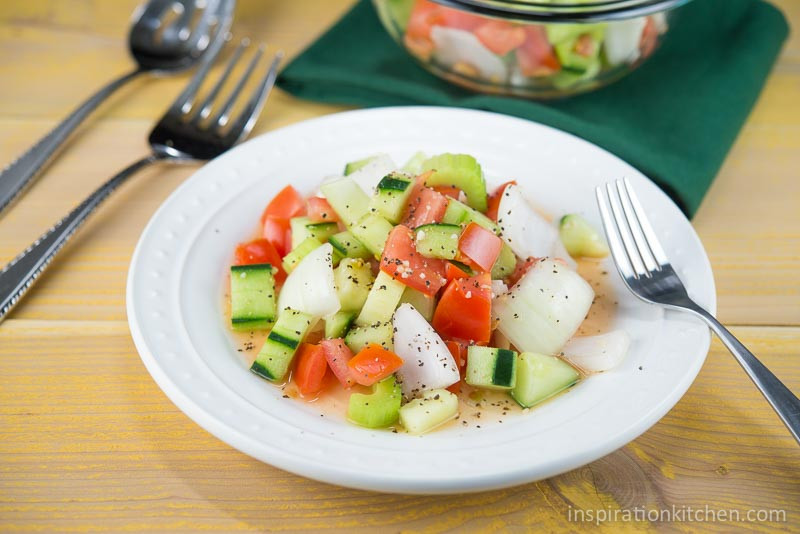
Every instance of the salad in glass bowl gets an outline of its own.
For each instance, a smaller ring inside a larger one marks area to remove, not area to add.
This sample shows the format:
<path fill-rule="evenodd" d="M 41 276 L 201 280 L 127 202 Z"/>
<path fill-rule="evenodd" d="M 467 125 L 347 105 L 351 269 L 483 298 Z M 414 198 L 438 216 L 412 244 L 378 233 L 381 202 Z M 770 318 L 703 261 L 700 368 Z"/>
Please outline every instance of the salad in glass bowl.
<path fill-rule="evenodd" d="M 603 2 L 580 0 L 559 0 L 520 1 L 494 0 L 373 0 L 382 23 L 391 36 L 427 69 L 440 77 L 475 90 L 540 98 L 562 97 L 590 90 L 607 84 L 631 72 L 645 61 L 661 43 L 667 34 L 675 8 L 689 0 L 614 0 Z"/>
<path fill-rule="evenodd" d="M 343 174 L 323 179 L 318 192 L 306 198 L 288 185 L 268 203 L 258 224 L 258 238 L 236 246 L 230 273 L 228 319 L 233 330 L 245 333 L 242 344 L 258 353 L 246 362 L 254 373 L 284 389 L 286 396 L 315 402 L 327 396 L 346 398 L 346 418 L 356 425 L 422 434 L 458 418 L 462 402 L 494 407 L 502 415 L 531 408 L 567 390 L 588 374 L 611 369 L 623 360 L 630 342 L 626 332 L 586 328 L 591 316 L 610 312 L 598 308 L 600 283 L 587 281 L 576 269 L 576 258 L 603 258 L 609 252 L 599 233 L 578 214 L 564 215 L 554 225 L 528 204 L 521 187 L 511 180 L 488 192 L 481 165 L 470 155 L 446 153 L 428 157 L 420 152 L 400 168 L 385 154 L 346 164 Z"/>

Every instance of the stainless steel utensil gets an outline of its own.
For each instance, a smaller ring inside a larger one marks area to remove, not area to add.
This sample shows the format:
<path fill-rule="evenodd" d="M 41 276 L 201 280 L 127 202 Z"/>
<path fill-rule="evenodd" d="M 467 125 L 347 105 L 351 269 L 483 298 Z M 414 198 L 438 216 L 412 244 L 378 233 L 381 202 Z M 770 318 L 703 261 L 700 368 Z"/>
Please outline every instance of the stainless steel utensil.
<path fill-rule="evenodd" d="M 130 165 L 104 184 L 0 271 L 0 321 L 2 321 L 15 304 L 19 301 L 67 241 L 94 211 L 109 195 L 138 170 L 158 161 L 183 162 L 194 160 L 207 160 L 222 154 L 250 132 L 276 77 L 281 52 L 274 56 L 268 69 L 241 111 L 235 117 L 231 117 L 231 111 L 246 83 L 255 70 L 263 54 L 263 46 L 256 52 L 230 95 L 214 114 L 213 102 L 249 43 L 245 40 L 241 42 L 216 84 L 200 105 L 194 104 L 198 91 L 210 68 L 214 56 L 208 56 L 194 77 L 155 126 L 149 137 L 151 153 Z"/>
<path fill-rule="evenodd" d="M 144 73 L 172 73 L 188 68 L 196 64 L 206 53 L 215 54 L 223 42 L 231 23 L 235 0 L 151 0 L 136 11 L 129 36 L 129 49 L 138 66 L 132 71 L 111 82 L 89 98 L 48 134 L 0 172 L 0 213 L 16 199 L 73 131 L 95 108 L 121 86 Z"/>
<path fill-rule="evenodd" d="M 780 417 L 796 440 L 800 443 L 800 400 L 710 313 L 692 300 L 668 259 L 642 207 L 629 182 L 625 179 L 596 189 L 597 200 L 604 228 L 616 266 L 625 283 L 635 296 L 646 302 L 663 306 L 668 308 L 690 312 L 704 320 L 734 356 Z"/>

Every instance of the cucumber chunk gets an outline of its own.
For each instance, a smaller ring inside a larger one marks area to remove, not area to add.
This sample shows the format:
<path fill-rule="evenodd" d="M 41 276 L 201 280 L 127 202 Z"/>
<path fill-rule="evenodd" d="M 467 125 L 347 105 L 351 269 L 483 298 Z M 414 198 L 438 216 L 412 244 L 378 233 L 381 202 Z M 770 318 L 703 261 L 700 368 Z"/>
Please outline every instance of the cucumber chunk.
<path fill-rule="evenodd" d="M 451 260 L 455 259 L 458 254 L 459 239 L 461 234 L 461 228 L 459 225 L 434 223 L 417 227 L 414 231 L 417 251 L 421 254 L 428 257 Z"/>
<path fill-rule="evenodd" d="M 267 329 L 275 319 L 276 310 L 275 283 L 273 273 L 273 267 L 269 264 L 250 264 L 252 265 L 231 266 L 230 273 L 231 292 L 230 296 L 232 328 L 238 330 L 248 330 Z"/>
<path fill-rule="evenodd" d="M 372 197 L 370 203 L 370 208 L 393 224 L 399 223 L 403 216 L 413 189 L 413 181 L 411 177 L 400 173 L 392 173 L 382 178 L 378 184 L 376 192 Z"/>
<path fill-rule="evenodd" d="M 500 231 L 499 226 L 485 215 L 466 205 L 455 199 L 449 199 L 447 208 L 443 217 L 443 223 L 450 224 L 456 224 L 465 226 L 471 222 L 474 222 L 480 226 L 499 235 Z"/>
<path fill-rule="evenodd" d="M 445 154 L 434 156 L 425 161 L 421 166 L 421 171 L 435 170 L 425 181 L 425 185 L 429 186 L 444 185 L 457 187 L 465 193 L 469 206 L 483 213 L 487 210 L 487 199 L 486 184 L 481 167 L 474 157 L 464 154 Z"/>
<path fill-rule="evenodd" d="M 435 297 L 427 295 L 411 287 L 406 287 L 400 300 L 400 304 L 407 303 L 413 306 L 428 322 L 432 321 L 436 303 Z"/>
<path fill-rule="evenodd" d="M 559 233 L 561 240 L 569 254 L 574 257 L 590 257 L 601 258 L 606 257 L 609 253 L 608 247 L 601 235 L 588 221 L 578 214 L 569 214 L 562 217 L 559 224 Z"/>
<path fill-rule="evenodd" d="M 340 302 L 342 311 L 351 311 L 358 312 L 363 306 L 368 296 L 375 279 L 369 264 L 362 259 L 344 258 L 339 265 L 334 271 L 334 281 L 338 298 Z"/>
<path fill-rule="evenodd" d="M 427 392 L 420 398 L 412 400 L 400 408 L 399 414 L 400 422 L 409 433 L 420 434 L 427 432 L 457 417 L 459 407 L 458 396 L 444 389 L 435 389 Z"/>
<path fill-rule="evenodd" d="M 331 236 L 328 240 L 336 251 L 341 257 L 354 258 L 361 258 L 366 259 L 372 257 L 372 255 L 367 248 L 348 231 L 344 231 Z"/>
<path fill-rule="evenodd" d="M 307 228 L 307 227 L 311 222 L 310 218 L 305 216 L 290 218 L 291 240 L 291 249 L 294 250 L 305 240 L 310 237 L 314 237 Z"/>
<path fill-rule="evenodd" d="M 517 353 L 512 350 L 478 346 L 470 346 L 468 350 L 466 376 L 465 380 L 468 384 L 486 389 L 507 390 L 514 388 L 516 381 Z"/>
<path fill-rule="evenodd" d="M 381 345 L 384 349 L 393 351 L 393 328 L 391 320 L 384 323 L 377 323 L 370 325 L 351 328 L 345 337 L 345 342 L 354 354 L 356 354 L 369 344 L 374 343 Z"/>
<path fill-rule="evenodd" d="M 325 197 L 344 223 L 349 226 L 353 224 L 361 217 L 369 211 L 369 197 L 353 179 L 347 176 L 343 176 L 323 183 L 320 188 Z"/>
<path fill-rule="evenodd" d="M 364 167 L 372 161 L 377 156 L 371 156 L 355 161 L 346 163 L 344 170 L 344 175 L 347 176 L 359 170 Z"/>
<path fill-rule="evenodd" d="M 306 229 L 310 236 L 323 243 L 338 232 L 338 224 L 335 222 L 320 222 L 318 223 L 311 223 L 306 225 Z"/>
<path fill-rule="evenodd" d="M 353 234 L 374 256 L 379 258 L 383 251 L 387 238 L 393 227 L 391 223 L 384 218 L 376 214 L 371 213 L 367 213 L 358 220 L 350 229 Z"/>
<path fill-rule="evenodd" d="M 402 169 L 404 171 L 416 175 L 420 174 L 422 171 L 422 164 L 429 158 L 425 153 L 420 151 L 414 154 L 405 164 Z"/>
<path fill-rule="evenodd" d="M 383 271 L 379 271 L 364 303 L 360 313 L 355 321 L 356 325 L 363 326 L 390 321 L 394 312 L 400 301 L 406 287 L 404 284 L 394 279 Z"/>
<path fill-rule="evenodd" d="M 511 392 L 512 397 L 523 407 L 531 407 L 574 385 L 580 378 L 579 373 L 569 364 L 557 357 L 529 352 L 524 352 L 518 356 L 518 364 L 516 384 Z"/>
<path fill-rule="evenodd" d="M 356 316 L 356 313 L 352 311 L 340 311 L 325 319 L 324 338 L 329 339 L 340 338 L 344 336 L 351 326 Z"/>
<path fill-rule="evenodd" d="M 291 272 L 308 254 L 323 244 L 313 237 L 308 237 L 283 258 L 282 265 L 287 274 Z"/>
<path fill-rule="evenodd" d="M 401 391 L 393 375 L 372 386 L 372 394 L 354 393 L 350 395 L 347 414 L 348 420 L 360 426 L 371 428 L 383 428 L 389 426 L 398 420 L 402 398 Z"/>
<path fill-rule="evenodd" d="M 276 323 L 259 352 L 250 369 L 254 373 L 270 381 L 278 382 L 282 380 L 286 374 L 298 347 L 315 322 L 310 314 L 301 312 L 287 308 L 280 314 Z"/>
<path fill-rule="evenodd" d="M 499 255 L 492 269 L 491 274 L 492 279 L 497 280 L 505 279 L 513 273 L 516 267 L 517 259 L 513 251 L 507 243 L 503 242 Z"/>

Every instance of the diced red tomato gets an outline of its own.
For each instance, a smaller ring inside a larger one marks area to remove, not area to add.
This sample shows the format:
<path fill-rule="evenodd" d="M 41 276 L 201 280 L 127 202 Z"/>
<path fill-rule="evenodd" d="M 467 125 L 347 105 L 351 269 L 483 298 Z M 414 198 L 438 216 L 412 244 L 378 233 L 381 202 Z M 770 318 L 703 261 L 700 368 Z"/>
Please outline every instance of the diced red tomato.
<path fill-rule="evenodd" d="M 648 57 L 656 48 L 658 37 L 658 31 L 652 17 L 648 17 L 642 32 L 639 46 L 641 51 L 642 58 Z"/>
<path fill-rule="evenodd" d="M 448 198 L 428 187 L 417 184 L 411 195 L 409 203 L 402 223 L 411 228 L 415 228 L 422 225 L 441 221 L 447 208 Z"/>
<path fill-rule="evenodd" d="M 445 343 L 456 363 L 462 375 L 465 370 L 468 347 L 468 344 L 453 340 L 447 340 Z"/>
<path fill-rule="evenodd" d="M 480 342 L 488 342 L 491 336 L 491 278 L 489 273 L 483 274 L 464 279 L 456 279 L 449 282 L 435 310 L 432 323 L 433 327 L 441 334 L 447 337 Z"/>
<path fill-rule="evenodd" d="M 448 261 L 445 268 L 445 276 L 448 281 L 459 278 L 468 278 L 472 275 L 470 273 L 460 268 L 456 265 Z"/>
<path fill-rule="evenodd" d="M 531 25 L 524 27 L 526 35 L 525 41 L 516 51 L 518 64 L 523 75 L 528 76 L 541 76 L 548 75 L 560 70 L 561 66 L 548 40 L 543 26 Z"/>
<path fill-rule="evenodd" d="M 406 35 L 413 38 L 421 38 L 430 40 L 431 30 L 434 25 L 444 25 L 444 20 L 442 7 L 428 0 L 416 0 L 412 9 L 406 29 Z"/>
<path fill-rule="evenodd" d="M 353 356 L 352 352 L 340 337 L 332 339 L 324 339 L 321 343 L 328 365 L 333 373 L 342 385 L 346 388 L 350 388 L 355 382 L 351 376 L 350 369 L 347 364 L 351 360 Z"/>
<path fill-rule="evenodd" d="M 326 199 L 319 197 L 310 197 L 307 202 L 308 206 L 308 216 L 312 222 L 338 222 L 340 219 L 334 210 Z"/>
<path fill-rule="evenodd" d="M 529 257 L 527 259 L 518 261 L 514 271 L 509 277 L 508 281 L 510 286 L 515 284 L 527 273 L 530 268 L 540 260 L 540 258 Z"/>
<path fill-rule="evenodd" d="M 385 349 L 378 344 L 370 343 L 357 354 L 348 361 L 347 365 L 350 370 L 351 376 L 355 381 L 362 385 L 369 386 L 391 375 L 403 365 L 403 360 L 393 352 Z"/>
<path fill-rule="evenodd" d="M 453 186 L 433 186 L 432 189 L 438 193 L 451 198 L 458 200 L 458 199 L 462 190 L 457 187 Z"/>
<path fill-rule="evenodd" d="M 285 256 L 291 250 L 291 232 L 289 220 L 280 217 L 268 216 L 264 222 L 262 232 L 262 237 L 269 241 L 275 248 L 278 253 L 281 257 Z"/>
<path fill-rule="evenodd" d="M 396 225 L 390 233 L 386 242 L 380 264 L 380 269 L 388 274 L 398 281 L 431 296 L 435 295 L 446 282 L 444 275 L 447 261 L 434 258 L 428 258 L 417 252 L 413 239 L 413 232 L 407 227 L 403 225 Z"/>
<path fill-rule="evenodd" d="M 272 199 L 263 212 L 261 218 L 262 225 L 265 223 L 268 217 L 276 217 L 288 220 L 293 217 L 303 215 L 306 209 L 306 204 L 305 200 L 293 186 L 289 185 L 283 189 Z"/>
<path fill-rule="evenodd" d="M 407 49 L 415 56 L 424 61 L 428 61 L 432 55 L 435 47 L 432 40 L 424 37 L 415 37 L 407 34 L 403 36 L 403 42 Z"/>
<path fill-rule="evenodd" d="M 476 15 L 467 12 L 459 9 L 452 8 L 440 6 L 442 12 L 441 16 L 443 20 L 443 26 L 450 28 L 463 29 L 461 30 L 472 31 L 487 21 L 486 18 Z"/>
<path fill-rule="evenodd" d="M 497 220 L 497 213 L 503 192 L 507 186 L 512 184 L 517 185 L 515 179 L 502 184 L 489 196 L 488 200 L 487 217 L 496 222 Z"/>
<path fill-rule="evenodd" d="M 589 57 L 593 55 L 596 51 L 598 44 L 592 36 L 588 34 L 583 34 L 578 37 L 574 49 L 577 54 L 585 57 Z"/>
<path fill-rule="evenodd" d="M 483 271 L 491 271 L 492 267 L 497 259 L 503 244 L 502 240 L 492 232 L 482 227 L 476 223 L 472 222 L 464 230 L 459 239 L 459 251 L 468 258 Z"/>
<path fill-rule="evenodd" d="M 523 27 L 504 21 L 496 19 L 490 19 L 483 23 L 475 29 L 474 33 L 483 45 L 496 54 L 503 56 L 522 45 L 526 38 L 525 32 Z"/>
<path fill-rule="evenodd" d="M 320 345 L 316 345 L 308 343 L 303 343 L 298 350 L 297 361 L 292 377 L 302 396 L 313 396 L 319 393 L 322 389 L 325 383 L 325 377 L 328 366 L 323 349 Z"/>
<path fill-rule="evenodd" d="M 273 275 L 277 284 L 282 284 L 286 277 L 286 274 L 282 267 L 280 256 L 271 243 L 266 239 L 261 238 L 245 243 L 239 244 L 235 251 L 235 265 L 263 264 L 268 262 L 274 269 Z"/>

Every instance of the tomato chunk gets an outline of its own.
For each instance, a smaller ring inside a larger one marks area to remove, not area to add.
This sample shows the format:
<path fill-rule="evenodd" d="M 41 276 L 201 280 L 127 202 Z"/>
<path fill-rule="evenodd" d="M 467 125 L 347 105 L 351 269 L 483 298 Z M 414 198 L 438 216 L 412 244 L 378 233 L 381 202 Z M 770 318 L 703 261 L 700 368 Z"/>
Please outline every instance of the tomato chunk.
<path fill-rule="evenodd" d="M 468 258 L 483 271 L 491 271 L 492 267 L 499 256 L 503 242 L 497 235 L 473 222 L 465 228 L 459 240 L 459 251 Z"/>
<path fill-rule="evenodd" d="M 388 236 L 380 263 L 380 269 L 396 280 L 425 294 L 431 296 L 435 295 L 446 282 L 444 275 L 447 261 L 435 258 L 428 258 L 417 252 L 413 240 L 413 233 L 408 227 L 401 225 L 396 225 Z"/>
<path fill-rule="evenodd" d="M 352 378 L 361 385 L 369 386 L 391 375 L 403 365 L 403 360 L 393 352 L 385 349 L 378 344 L 370 343 L 357 354 L 350 359 L 347 364 L 350 370 Z"/>
<path fill-rule="evenodd" d="M 534 265 L 542 258 L 529 257 L 524 260 L 518 260 L 517 264 L 513 273 L 509 276 L 508 283 L 509 287 L 517 283 L 528 271 Z"/>
<path fill-rule="evenodd" d="M 517 61 L 523 75 L 528 76 L 539 76 L 548 75 L 560 70 L 561 66 L 547 37 L 543 26 L 530 25 L 525 27 L 526 38 L 524 43 L 516 50 Z"/>
<path fill-rule="evenodd" d="M 448 203 L 448 197 L 428 187 L 423 186 L 418 183 L 412 193 L 408 206 L 407 206 L 403 224 L 411 228 L 415 228 L 422 225 L 439 222 L 443 219 Z"/>
<path fill-rule="evenodd" d="M 496 54 L 503 56 L 522 45 L 526 39 L 526 35 L 523 27 L 504 21 L 495 19 L 491 19 L 483 23 L 475 29 L 474 34 L 484 46 Z"/>
<path fill-rule="evenodd" d="M 433 327 L 441 334 L 447 337 L 479 342 L 489 342 L 491 335 L 491 278 L 489 272 L 465 279 L 455 279 L 449 282 L 435 310 L 432 323 Z"/>
<path fill-rule="evenodd" d="M 289 219 L 280 218 L 278 217 L 268 216 L 264 222 L 262 230 L 262 237 L 269 241 L 274 247 L 281 257 L 285 256 L 291 250 L 291 231 Z"/>
<path fill-rule="evenodd" d="M 298 350 L 297 361 L 295 369 L 292 377 L 300 392 L 304 396 L 313 396 L 319 393 L 323 388 L 325 381 L 325 377 L 328 366 L 322 346 L 308 343 L 303 343 Z"/>
<path fill-rule="evenodd" d="M 283 189 L 272 199 L 263 212 L 261 218 L 262 225 L 265 223 L 268 217 L 276 217 L 288 220 L 293 217 L 303 215 L 306 209 L 306 204 L 305 200 L 293 186 L 289 185 Z"/>
<path fill-rule="evenodd" d="M 446 340 L 445 343 L 447 347 L 454 359 L 461 373 L 463 374 L 465 370 L 467 361 L 466 361 L 468 349 L 468 345 L 459 341 L 451 340 Z"/>
<path fill-rule="evenodd" d="M 433 186 L 432 189 L 438 193 L 452 198 L 458 200 L 461 192 L 460 188 L 453 186 L 438 185 L 440 186 Z"/>
<path fill-rule="evenodd" d="M 473 275 L 459 266 L 449 261 L 446 264 L 445 276 L 448 281 L 459 278 L 468 278 Z M 464 268 L 469 268 L 467 265 L 463 264 Z"/>
<path fill-rule="evenodd" d="M 274 268 L 273 275 L 277 284 L 282 284 L 286 277 L 286 274 L 282 267 L 280 256 L 271 243 L 266 239 L 261 238 L 245 243 L 239 244 L 235 251 L 235 265 L 263 264 L 268 263 Z"/>
<path fill-rule="evenodd" d="M 350 369 L 347 364 L 351 360 L 353 356 L 352 352 L 340 337 L 321 341 L 321 345 L 324 351 L 325 358 L 332 372 L 345 388 L 350 388 L 355 382 L 351 375 Z"/>
<path fill-rule="evenodd" d="M 498 215 L 497 214 L 502 196 L 503 192 L 508 185 L 517 185 L 517 181 L 513 180 L 504 183 L 497 188 L 488 198 L 488 206 L 486 215 L 495 222 L 497 222 Z"/>
<path fill-rule="evenodd" d="M 639 45 L 641 50 L 642 57 L 645 58 L 649 56 L 655 49 L 658 42 L 658 30 L 652 18 L 653 17 L 648 17 L 644 26 Z"/>
<path fill-rule="evenodd" d="M 340 219 L 334 210 L 326 199 L 319 197 L 310 197 L 307 202 L 308 206 L 308 216 L 312 222 L 338 222 Z"/>

